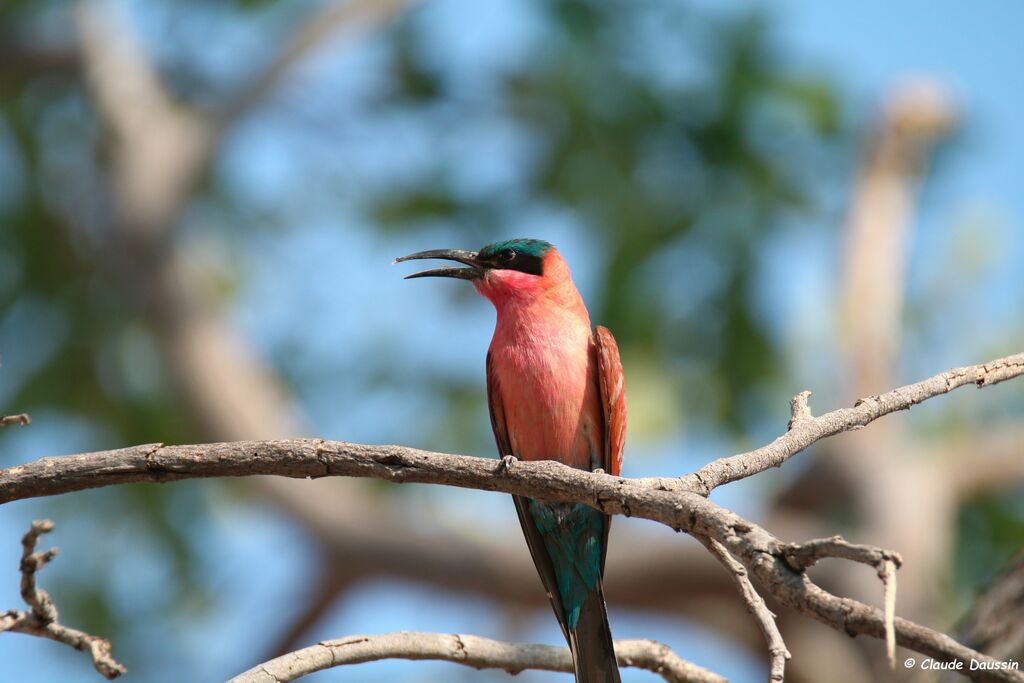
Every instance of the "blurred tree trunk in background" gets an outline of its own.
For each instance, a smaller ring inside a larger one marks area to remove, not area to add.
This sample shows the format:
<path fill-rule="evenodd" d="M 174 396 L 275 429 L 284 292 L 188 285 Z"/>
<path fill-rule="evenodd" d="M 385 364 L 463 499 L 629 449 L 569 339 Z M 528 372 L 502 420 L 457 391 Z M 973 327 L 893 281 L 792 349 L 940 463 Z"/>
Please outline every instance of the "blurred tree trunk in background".
<path fill-rule="evenodd" d="M 104 446 L 160 441 L 239 440 L 317 434 L 323 426 L 308 416 L 346 410 L 351 396 L 378 384 L 443 405 L 438 425 L 395 426 L 396 436 L 426 448 L 489 452 L 481 357 L 458 362 L 482 371 L 470 384 L 458 373 L 408 372 L 394 360 L 412 352 L 417 341 L 388 339 L 354 361 L 324 359 L 297 299 L 292 329 L 276 347 L 239 332 L 235 311 L 243 266 L 257 242 L 276 244 L 328 217 L 338 216 L 335 264 L 343 270 L 365 243 L 471 247 L 542 224 L 575 238 L 592 261 L 578 267 L 591 287 L 593 320 L 613 328 L 623 350 L 631 401 L 631 447 L 638 455 L 658 443 L 682 444 L 684 432 L 718 434 L 724 444 L 761 431 L 793 392 L 784 344 L 765 310 L 758 273 L 771 247 L 792 238 L 791 221 L 810 222 L 841 245 L 843 270 L 834 285 L 837 332 L 835 404 L 896 386 L 907 329 L 907 265 L 918 187 L 926 180 L 931 150 L 954 124 L 950 104 L 931 88 L 899 90 L 888 101 L 855 174 L 860 125 L 843 118 L 836 84 L 788 69 L 763 17 L 706 15 L 673 2 L 531 2 L 505 50 L 471 44 L 453 17 L 423 4 L 355 0 L 345 3 L 238 2 L 228 7 L 157 3 L 132 15 L 114 3 L 10 2 L 0 9 L 0 326 L 5 405 L 95 424 Z M 1024 513 L 993 494 L 1019 489 L 1024 478 L 1020 428 L 999 424 L 980 433 L 962 418 L 936 438 L 921 438 L 912 424 L 890 419 L 819 454 L 764 505 L 769 525 L 785 539 L 841 533 L 903 552 L 898 613 L 942 628 L 964 609 L 949 587 L 970 591 L 1021 543 Z M 273 502 L 315 540 L 322 561 L 296 580 L 310 589 L 280 634 L 277 651 L 301 645 L 338 599 L 367 581 L 389 577 L 489 599 L 515 618 L 546 607 L 510 513 L 507 529 L 421 528 L 396 494 L 365 482 L 251 480 L 243 495 Z M 687 553 L 664 547 L 654 533 L 614 538 L 606 586 L 611 608 L 688 618 L 761 658 L 762 640 L 725 574 L 695 543 Z M 188 570 L 212 550 L 196 540 L 208 511 L 199 488 L 185 485 L 111 491 L 117 506 L 173 552 L 181 579 L 167 590 L 185 594 L 202 581 Z M 779 608 L 781 627 L 793 653 L 789 681 L 906 680 L 884 668 L 881 643 L 846 639 Z M 239 178 L 231 156 L 248 154 L 242 166 L 289 165 L 259 149 L 236 149 L 248 126 L 280 137 L 283 154 L 301 158 L 300 194 L 267 208 L 258 172 Z M 110 587 L 79 605 L 81 621 L 112 636 L 134 627 Z M 823 567 L 826 586 L 870 603 L 881 602 L 873 576 Z M 963 634 L 998 657 L 1013 637 L 989 639 L 987 597 L 979 602 Z M 827 184 L 854 186 L 844 231 L 820 199 Z M 963 515 L 1011 532 L 965 542 Z M 318 381 L 342 386 L 330 394 L 309 388 Z M 246 667 L 272 653 L 240 653 Z M 101 521 L 110 509 L 76 509 Z M 966 552 L 967 542 L 986 543 L 983 555 Z"/>

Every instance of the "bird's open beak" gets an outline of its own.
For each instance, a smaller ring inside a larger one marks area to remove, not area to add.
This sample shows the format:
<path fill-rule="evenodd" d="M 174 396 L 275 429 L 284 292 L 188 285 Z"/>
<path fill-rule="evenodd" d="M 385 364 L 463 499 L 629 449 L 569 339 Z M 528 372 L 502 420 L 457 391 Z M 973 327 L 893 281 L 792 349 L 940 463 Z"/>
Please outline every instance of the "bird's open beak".
<path fill-rule="evenodd" d="M 420 252 L 397 258 L 393 263 L 398 263 L 411 260 L 426 259 L 442 259 L 456 261 L 469 267 L 444 267 L 421 271 L 407 276 L 403 279 L 410 279 L 424 277 L 447 277 L 474 280 L 483 276 L 483 268 L 478 259 L 478 253 L 470 251 L 449 249 L 439 249 Z"/>

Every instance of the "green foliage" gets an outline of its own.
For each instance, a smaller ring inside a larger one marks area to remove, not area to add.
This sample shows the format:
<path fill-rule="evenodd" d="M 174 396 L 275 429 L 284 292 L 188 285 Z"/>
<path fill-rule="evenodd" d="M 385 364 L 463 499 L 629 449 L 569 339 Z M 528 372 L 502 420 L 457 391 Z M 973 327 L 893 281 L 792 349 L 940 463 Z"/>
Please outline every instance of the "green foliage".
<path fill-rule="evenodd" d="M 110 447 L 159 440 L 185 442 L 198 436 L 167 377 L 144 393 L 127 391 L 132 376 L 147 370 L 120 362 L 119 351 L 126 336 L 140 331 L 151 337 L 154 333 L 143 324 L 132 290 L 108 277 L 102 259 L 120 257 L 119 246 L 108 233 L 90 232 L 88 212 L 104 210 L 103 175 L 92 156 L 99 143 L 95 122 L 85 102 L 82 83 L 70 74 L 59 72 L 27 80 L 17 88 L 0 91 L 0 141 L 6 142 L 14 161 L 14 174 L 0 176 L 3 184 L 21 189 L 0 206 L 0 255 L 4 264 L 16 264 L 15 274 L 5 273 L 0 288 L 0 318 L 20 327 L 19 346 L 3 349 L 11 356 L 40 355 L 38 365 L 9 393 L 7 404 L 31 413 L 76 418 L 96 426 L 102 440 L 81 447 Z M 193 544 L 182 525 L 181 509 L 202 515 L 203 502 L 185 489 L 144 487 L 122 487 L 104 495 L 150 541 L 166 559 L 176 581 L 167 591 L 168 609 L 183 592 L 202 594 Z M 132 617 L 112 609 L 114 588 L 95 576 L 78 578 L 57 572 L 47 586 L 61 595 L 60 608 L 68 620 L 98 632 L 115 635 L 132 627 Z M 49 511 L 57 519 L 84 516 L 80 498 L 52 501 Z M 69 193 L 80 189 L 59 174 L 92 179 L 95 196 L 71 197 Z M 14 33 L 22 18 L 16 14 L 0 33 Z M 12 379 L 0 369 L 0 381 L 8 388 Z M 46 429 L 49 425 L 37 419 L 33 429 Z M 175 500 L 192 499 L 191 505 L 174 505 Z M 97 504 L 97 516 L 110 511 Z"/>
<path fill-rule="evenodd" d="M 406 230 L 431 219 L 472 226 L 474 247 L 487 237 L 506 238 L 517 206 L 546 205 L 567 208 L 578 218 L 601 261 L 593 318 L 615 330 L 626 358 L 640 358 L 672 395 L 686 397 L 685 382 L 706 380 L 723 390 L 710 413 L 739 425 L 738 397 L 751 383 L 776 375 L 778 356 L 752 312 L 750 289 L 757 244 L 773 230 L 780 212 L 805 205 L 799 177 L 757 141 L 757 104 L 771 99 L 796 112 L 812 146 L 835 131 L 835 104 L 824 84 L 787 73 L 775 63 L 764 20 L 743 18 L 721 22 L 678 8 L 676 2 L 614 3 L 564 1 L 535 4 L 548 37 L 514 69 L 486 74 L 495 96 L 473 99 L 458 93 L 435 59 L 425 58 L 423 7 L 414 10 L 386 36 L 390 89 L 371 105 L 370 117 L 394 110 L 428 121 L 447 116 L 450 126 L 497 110 L 508 123 L 524 130 L 540 152 L 523 181 L 522 197 L 468 196 L 456 188 L 459 156 L 438 149 L 431 170 L 411 184 L 378 188 L 367 210 L 378 230 Z M 18 271 L 0 280 L 0 321 L 16 314 L 48 320 L 38 345 L 46 355 L 6 396 L 16 409 L 72 416 L 97 427 L 97 448 L 156 441 L 187 442 L 203 438 L 164 363 L 144 292 L 110 273 L 109 263 L 129 253 L 110 230 L 109 141 L 97 122 L 78 70 L 62 66 L 30 73 L 0 73 L 0 134 L 13 154 L 13 170 L 3 183 L 17 189 L 0 207 L 0 255 Z M 95 514 L 127 518 L 174 570 L 165 595 L 171 604 L 204 594 L 194 545 L 205 501 L 194 486 L 109 489 Z M 118 629 L 132 629 L 131 618 L 112 608 L 111 587 L 96 583 L 62 592 L 79 597 L 61 602 L 69 619 L 117 638 Z M 649 12 L 670 23 L 672 40 L 696 45 L 692 55 L 703 73 L 688 82 L 665 78 L 666 66 L 642 51 Z M 453 382 L 436 393 L 450 398 L 450 415 L 438 431 L 463 435 L 485 430 L 486 422 L 465 417 L 483 405 L 481 389 Z M 677 255 L 696 249 L 716 260 L 722 269 L 715 287 L 693 286 L 691 274 L 674 266 Z M 0 8 L 0 35 L 31 35 L 39 5 L 21 2 Z M 198 187 L 197 195 L 227 217 L 253 211 L 212 182 Z M 166 46 L 160 66 L 169 80 L 195 71 L 185 51 Z M 676 316 L 672 298 L 692 287 L 708 294 L 689 316 Z M 271 0 L 236 0 L 240 18 L 279 5 Z M 206 5 L 186 4 L 175 11 L 201 22 Z M 535 235 L 525 224 L 512 233 Z M 707 335 L 709 316 L 718 330 Z"/>
<path fill-rule="evenodd" d="M 472 63 L 445 64 L 445 49 L 430 41 L 429 3 L 416 4 L 383 38 L 388 86 L 366 104 L 365 119 L 400 114 L 430 132 L 458 133 L 467 122 L 496 119 L 522 134 L 528 160 L 493 160 L 518 167 L 519 179 L 494 190 L 468 192 L 458 181 L 466 174 L 459 150 L 438 141 L 429 149 L 430 163 L 411 181 L 377 183 L 360 194 L 370 229 L 381 240 L 428 225 L 465 227 L 466 243 L 434 246 L 469 247 L 518 235 L 544 238 L 527 222 L 536 207 L 569 217 L 594 262 L 584 265 L 594 286 L 588 297 L 593 322 L 611 327 L 620 343 L 631 388 L 643 387 L 632 404 L 631 428 L 663 432 L 706 420 L 739 433 L 766 410 L 758 389 L 781 377 L 783 352 L 776 347 L 753 298 L 761 249 L 792 213 L 817 211 L 810 189 L 820 154 L 844 140 L 834 88 L 821 75 L 796 73 L 779 57 L 766 16 L 708 16 L 674 0 L 556 0 L 532 3 L 542 36 L 520 61 L 474 75 L 473 88 L 464 87 Z M 110 210 L 109 141 L 92 112 L 79 69 L 65 67 L 9 74 L 0 63 L 0 156 L 9 149 L 12 165 L 0 167 L 0 268 L 14 263 L 13 273 L 0 271 L 0 322 L 21 319 L 41 360 L 4 395 L 10 410 L 73 416 L 97 427 L 98 448 L 157 441 L 190 442 L 204 437 L 163 362 L 143 291 L 109 274 L 108 263 L 127 253 L 106 225 Z M 205 601 L 199 548 L 207 502 L 199 486 L 115 487 L 88 499 L 66 499 L 61 514 L 129 521 L 172 571 L 161 607 Z M 975 502 L 961 514 L 957 573 L 967 585 L 977 586 L 1024 540 L 1023 511 L 1010 497 Z M 418 376 L 447 414 L 425 426 L 426 442 L 462 453 L 489 439 L 481 378 L 475 381 L 431 371 Z M 188 28 L 232 10 L 231 21 L 261 20 L 266 45 L 283 45 L 287 28 L 264 21 L 275 11 L 293 20 L 280 0 L 237 0 L 226 7 L 190 2 L 147 10 L 174 14 L 180 21 L 159 52 L 168 80 L 197 71 L 187 46 Z M 93 582 L 60 592 L 66 620 L 112 637 L 132 628 L 131 616 L 117 610 L 113 587 Z M 250 240 L 270 209 L 245 194 L 226 192 L 213 171 L 192 197 L 219 214 L 210 231 Z M 0 5 L 0 37 L 30 35 L 34 14 L 59 5 L 18 0 Z M 366 357 L 356 369 L 378 385 L 405 392 L 412 381 L 406 368 L 392 369 L 379 357 Z M 312 99 L 290 125 L 304 129 L 336 116 Z M 342 201 L 310 183 L 295 205 Z M 302 354 L 299 344 L 281 354 L 283 363 Z M 0 387 L 11 381 L 0 368 Z"/>
<path fill-rule="evenodd" d="M 974 594 L 980 593 L 1007 563 L 1014 554 L 1024 547 L 1024 498 L 1019 490 L 1007 494 L 987 496 L 971 501 L 960 509 L 957 522 L 957 550 L 954 560 L 954 579 L 957 587 L 965 587 Z"/>
<path fill-rule="evenodd" d="M 418 58 L 426 28 L 414 12 L 392 35 L 394 89 L 390 101 L 395 108 L 451 112 L 451 120 L 474 120 L 498 109 L 540 149 L 536 166 L 527 178 L 521 203 L 561 207 L 577 217 L 602 254 L 593 319 L 613 329 L 625 353 L 652 354 L 680 394 L 686 395 L 686 384 L 701 380 L 720 390 L 713 404 L 687 404 L 687 410 L 742 428 L 745 395 L 750 387 L 778 377 L 780 350 L 773 348 L 751 298 L 758 246 L 775 228 L 782 212 L 808 209 L 810 201 L 794 168 L 803 150 L 796 146 L 784 157 L 761 143 L 758 136 L 789 134 L 755 117 L 767 102 L 796 114 L 785 124 L 802 130 L 809 150 L 825 145 L 837 129 L 836 100 L 821 79 L 789 74 L 778 64 L 762 17 L 709 21 L 669 2 L 615 3 L 564 0 L 541 5 L 552 38 L 510 73 L 495 74 L 494 97 L 474 100 L 445 84 L 451 79 L 430 61 Z M 505 196 L 466 197 L 449 179 L 458 175 L 460 156 L 437 150 L 436 166 L 411 187 L 391 188 L 377 200 L 373 216 L 380 223 L 407 230 L 438 220 L 470 226 L 498 238 L 517 219 Z M 691 56 L 704 72 L 691 81 L 677 82 L 665 77 L 670 66 L 642 54 L 650 24 L 643 21 L 647 14 L 656 15 L 672 39 L 704 47 Z M 683 268 L 683 252 L 699 252 L 714 261 L 717 280 L 711 290 Z M 678 317 L 675 302 L 691 288 L 701 300 L 690 316 Z"/>

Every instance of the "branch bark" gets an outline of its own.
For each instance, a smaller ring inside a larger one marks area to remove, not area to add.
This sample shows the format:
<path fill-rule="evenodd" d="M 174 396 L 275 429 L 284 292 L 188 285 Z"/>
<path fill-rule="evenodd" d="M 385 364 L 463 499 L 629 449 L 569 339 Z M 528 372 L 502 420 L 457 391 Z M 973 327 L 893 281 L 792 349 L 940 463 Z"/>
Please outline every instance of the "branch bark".
<path fill-rule="evenodd" d="M 59 552 L 56 548 L 36 553 L 35 548 L 41 535 L 52 531 L 53 523 L 48 520 L 38 520 L 33 522 L 29 530 L 22 539 L 23 551 L 20 567 L 22 575 L 21 584 L 21 596 L 30 610 L 24 611 L 12 609 L 0 615 L 0 632 L 9 631 L 46 638 L 65 644 L 77 650 L 89 652 L 96 670 L 107 679 L 115 679 L 126 672 L 126 668 L 112 657 L 110 641 L 58 623 L 58 612 L 50 596 L 36 585 L 36 574 Z"/>
<path fill-rule="evenodd" d="M 791 457 L 819 440 L 847 431 L 858 429 L 883 416 L 901 410 L 906 410 L 926 400 L 949 392 L 967 384 L 975 384 L 979 387 L 989 386 L 1024 374 L 1024 353 L 1019 353 L 982 364 L 953 368 L 917 383 L 903 386 L 888 392 L 860 399 L 851 407 L 832 411 L 818 417 L 811 416 L 803 393 L 793 399 L 793 413 L 789 430 L 769 444 L 752 451 L 716 460 L 706 465 L 696 472 L 682 478 L 688 489 L 707 495 L 718 486 L 752 476 L 773 467 L 778 467 Z"/>
<path fill-rule="evenodd" d="M 983 388 L 1024 374 L 1024 352 L 976 365 L 951 369 L 920 382 L 860 400 L 853 407 L 835 410 L 818 417 L 802 416 L 785 435 L 759 449 L 713 461 L 696 472 L 681 477 L 630 479 L 580 471 L 551 462 L 516 462 L 514 466 L 495 468 L 494 460 L 438 453 L 394 445 L 375 446 L 314 439 L 236 442 L 173 446 L 150 444 L 92 453 L 44 458 L 0 471 L 0 504 L 28 498 L 53 495 L 109 485 L 139 482 L 160 483 L 190 478 L 227 477 L 269 474 L 297 478 L 332 476 L 373 477 L 401 483 L 433 483 L 527 495 L 557 502 L 584 502 L 609 513 L 648 517 L 630 506 L 639 505 L 655 519 L 681 530 L 671 512 L 660 511 L 659 505 L 675 501 L 672 494 L 688 500 L 687 494 L 708 495 L 713 488 L 778 466 L 816 441 L 864 426 L 878 418 L 971 383 Z"/>
<path fill-rule="evenodd" d="M 6 416 L 0 416 L 0 426 L 9 426 L 7 425 L 17 424 L 21 426 L 28 426 L 31 422 L 31 417 L 26 413 Z"/>
<path fill-rule="evenodd" d="M 231 679 L 228 683 L 284 683 L 296 680 L 311 673 L 334 667 L 388 659 L 433 660 L 447 661 L 479 669 L 502 669 L 513 675 L 529 669 L 563 672 L 573 672 L 572 656 L 567 648 L 532 644 L 513 644 L 470 635 L 415 632 L 398 632 L 371 636 L 361 635 L 326 641 L 282 656 L 257 666 Z M 724 678 L 680 658 L 665 645 L 651 640 L 621 640 L 614 643 L 619 666 L 646 669 L 673 683 L 726 683 Z"/>
<path fill-rule="evenodd" d="M 767 605 L 750 581 L 745 567 L 730 554 L 720 542 L 699 535 L 698 540 L 724 565 L 731 575 L 750 614 L 754 617 L 765 639 L 769 655 L 769 682 L 784 682 L 786 661 L 791 658 L 775 619 L 775 615 L 770 611 Z"/>
<path fill-rule="evenodd" d="M 836 538 L 799 545 L 784 543 L 766 530 L 717 505 L 700 495 L 720 484 L 748 476 L 780 463 L 814 441 L 858 426 L 968 383 L 986 386 L 1024 374 L 1024 353 L 979 365 L 955 369 L 816 418 L 811 416 L 804 400 L 795 400 L 791 430 L 768 447 L 717 461 L 699 472 L 679 479 L 654 478 L 630 479 L 581 471 L 553 462 L 512 462 L 438 453 L 397 446 L 375 446 L 309 439 L 174 446 L 155 444 L 88 454 L 46 458 L 0 471 L 0 503 L 134 481 L 163 482 L 189 478 L 270 474 L 299 478 L 331 476 L 371 477 L 398 483 L 432 483 L 516 494 L 556 502 L 580 502 L 606 513 L 639 516 L 717 543 L 742 564 L 751 579 L 776 600 L 850 635 L 865 634 L 897 643 L 940 660 L 960 662 L 966 669 L 978 661 L 986 668 L 974 672 L 976 680 L 1024 681 L 1023 673 L 998 668 L 999 662 L 960 644 L 953 639 L 905 619 L 894 619 L 891 597 L 887 596 L 885 612 L 860 602 L 829 593 L 811 581 L 804 569 L 822 556 L 835 557 L 876 565 L 882 560 L 888 576 L 899 559 L 892 551 L 853 545 Z"/>
<path fill-rule="evenodd" d="M 795 551 L 764 529 L 688 490 L 669 490 L 661 478 L 629 479 L 581 471 L 553 462 L 516 462 L 511 468 L 491 459 L 428 452 L 399 446 L 376 446 L 308 439 L 181 446 L 151 445 L 96 453 L 43 459 L 0 471 L 0 502 L 116 484 L 144 481 L 161 482 L 200 477 L 270 474 L 294 477 L 348 476 L 371 477 L 399 483 L 433 483 L 522 495 L 557 502 L 582 502 L 609 514 L 625 514 L 661 522 L 679 531 L 711 537 L 721 543 L 774 599 L 850 635 L 864 634 L 883 639 L 886 631 L 884 614 L 876 608 L 828 593 L 813 583 L 805 572 L 792 568 L 784 558 Z M 966 667 L 974 660 L 996 665 L 996 661 L 956 643 L 953 639 L 907 620 L 895 619 L 897 643 L 943 661 L 961 661 Z M 978 680 L 1024 681 L 1019 671 L 985 671 Z"/>

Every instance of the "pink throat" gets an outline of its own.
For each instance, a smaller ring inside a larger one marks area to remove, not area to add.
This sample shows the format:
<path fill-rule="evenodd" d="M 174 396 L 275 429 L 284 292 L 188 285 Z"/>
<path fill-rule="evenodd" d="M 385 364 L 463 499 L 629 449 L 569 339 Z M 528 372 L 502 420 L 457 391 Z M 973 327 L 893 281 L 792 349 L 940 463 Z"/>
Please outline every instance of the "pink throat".
<path fill-rule="evenodd" d="M 491 270 L 486 273 L 484 277 L 474 282 L 476 288 L 480 294 L 490 300 L 500 312 L 508 304 L 515 302 L 524 303 L 534 299 L 546 289 L 544 278 L 514 270 Z"/>

